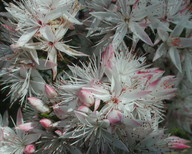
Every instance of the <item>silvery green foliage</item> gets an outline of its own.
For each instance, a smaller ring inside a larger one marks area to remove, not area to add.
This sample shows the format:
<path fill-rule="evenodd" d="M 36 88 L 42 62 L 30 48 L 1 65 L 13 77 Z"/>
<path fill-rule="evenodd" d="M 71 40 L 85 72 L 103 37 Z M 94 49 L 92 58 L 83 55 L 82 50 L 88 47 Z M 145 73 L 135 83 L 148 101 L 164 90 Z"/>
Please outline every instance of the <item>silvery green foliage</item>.
<path fill-rule="evenodd" d="M 172 119 L 173 116 L 174 118 L 175 116 L 176 120 L 172 122 L 170 122 L 170 125 L 174 125 L 177 127 L 181 128 L 187 132 L 192 133 L 191 126 L 192 125 L 191 118 L 191 113 L 192 105 L 191 101 L 192 97 L 192 86 L 190 82 L 186 80 L 185 81 L 181 81 L 179 85 L 178 86 L 177 94 L 173 102 L 169 108 L 169 119 Z M 175 125 L 174 123 L 175 122 Z"/>

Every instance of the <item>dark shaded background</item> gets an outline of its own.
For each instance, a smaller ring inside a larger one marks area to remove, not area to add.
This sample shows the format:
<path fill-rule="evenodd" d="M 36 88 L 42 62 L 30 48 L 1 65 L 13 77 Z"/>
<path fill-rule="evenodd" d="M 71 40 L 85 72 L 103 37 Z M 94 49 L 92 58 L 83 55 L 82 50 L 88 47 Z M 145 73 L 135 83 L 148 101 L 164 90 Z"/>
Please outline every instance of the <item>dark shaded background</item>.
<path fill-rule="evenodd" d="M 11 108 L 10 105 L 10 100 L 8 99 L 5 100 L 6 96 L 8 92 L 8 89 L 4 90 L 2 90 L 3 86 L 1 85 L 1 81 L 0 84 L 0 114 L 2 114 L 7 110 L 9 110 L 9 115 L 13 117 L 15 117 L 15 116 L 17 112 L 18 107 L 18 103 L 14 103 L 14 104 Z M 6 11 L 3 4 L 2 0 L 0 0 L 0 12 L 4 12 Z M 13 1 L 11 0 L 5 0 L 7 3 Z"/>

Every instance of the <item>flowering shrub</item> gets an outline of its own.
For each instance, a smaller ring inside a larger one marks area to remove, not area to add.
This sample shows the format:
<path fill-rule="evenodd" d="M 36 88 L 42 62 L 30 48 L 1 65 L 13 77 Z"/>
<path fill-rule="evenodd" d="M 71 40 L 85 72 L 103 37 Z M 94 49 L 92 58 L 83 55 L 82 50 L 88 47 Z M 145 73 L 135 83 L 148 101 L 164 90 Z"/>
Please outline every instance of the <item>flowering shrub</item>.
<path fill-rule="evenodd" d="M 0 77 L 3 88 L 10 90 L 6 97 L 10 99 L 10 105 L 16 104 L 20 105 L 14 126 L 8 125 L 10 121 L 7 110 L 0 118 L 0 153 L 26 154 L 39 153 L 61 154 L 66 153 L 78 154 L 89 153 L 107 154 L 116 153 L 152 153 L 158 154 L 190 149 L 190 137 L 184 139 L 176 134 L 170 134 L 162 127 L 164 120 L 168 123 L 167 128 L 178 127 L 191 134 L 191 120 L 190 85 L 192 80 L 191 69 L 192 30 L 191 9 L 192 4 L 190 0 L 88 0 L 40 0 L 20 0 L 5 4 L 7 12 L 0 12 L 1 29 L 0 56 Z M 174 123 L 172 117 L 176 117 Z"/>

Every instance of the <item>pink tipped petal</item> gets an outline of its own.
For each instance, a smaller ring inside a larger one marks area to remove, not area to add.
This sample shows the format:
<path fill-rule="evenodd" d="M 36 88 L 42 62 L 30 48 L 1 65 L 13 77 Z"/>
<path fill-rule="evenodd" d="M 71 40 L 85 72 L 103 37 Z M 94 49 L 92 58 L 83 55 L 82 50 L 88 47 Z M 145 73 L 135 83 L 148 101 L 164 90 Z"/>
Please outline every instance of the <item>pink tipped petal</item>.
<path fill-rule="evenodd" d="M 95 111 L 99 108 L 101 100 L 97 99 L 96 99 L 95 103 L 94 110 Z"/>
<path fill-rule="evenodd" d="M 154 89 L 159 85 L 160 79 L 158 79 L 152 82 L 148 85 L 148 89 L 152 90 L 153 89 Z"/>
<path fill-rule="evenodd" d="M 170 148 L 177 149 L 187 149 L 191 148 L 191 147 L 182 143 L 175 143 L 171 145 Z"/>
<path fill-rule="evenodd" d="M 192 47 L 192 43 L 190 42 L 192 42 L 192 38 L 187 38 L 177 37 L 173 37 L 172 39 L 171 37 L 171 42 L 172 46 L 173 46 L 177 48 L 185 48 Z"/>
<path fill-rule="evenodd" d="M 156 80 L 151 83 L 150 82 L 150 86 L 154 88 L 155 87 L 157 86 L 160 80 L 161 79 L 158 79 Z"/>
<path fill-rule="evenodd" d="M 29 145 L 27 145 L 24 150 L 24 154 L 31 154 L 35 153 L 35 145 L 31 144 Z"/>
<path fill-rule="evenodd" d="M 112 44 L 110 44 L 103 53 L 102 56 L 102 64 L 108 69 L 112 69 L 112 60 L 114 57 L 114 49 Z"/>
<path fill-rule="evenodd" d="M 91 112 L 91 110 L 86 106 L 81 106 L 78 108 L 79 109 L 77 110 L 82 112 L 87 113 Z"/>
<path fill-rule="evenodd" d="M 17 113 L 17 117 L 16 124 L 19 125 L 23 124 L 24 123 L 23 120 L 23 116 L 21 110 L 21 109 L 20 107 Z"/>
<path fill-rule="evenodd" d="M 25 132 L 33 130 L 37 125 L 37 123 L 33 122 L 27 122 L 29 123 L 25 123 L 17 126 L 16 128 L 21 129 L 19 130 L 27 131 Z"/>

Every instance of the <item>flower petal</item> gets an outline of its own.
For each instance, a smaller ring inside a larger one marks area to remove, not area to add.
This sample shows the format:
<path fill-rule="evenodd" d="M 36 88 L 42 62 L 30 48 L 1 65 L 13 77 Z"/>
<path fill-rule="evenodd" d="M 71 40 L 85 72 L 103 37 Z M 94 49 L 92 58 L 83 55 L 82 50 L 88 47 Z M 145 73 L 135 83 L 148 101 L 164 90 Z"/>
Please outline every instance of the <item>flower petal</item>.
<path fill-rule="evenodd" d="M 24 123 L 23 118 L 23 116 L 20 108 L 19 108 L 17 113 L 17 117 L 16 124 L 19 125 Z"/>
<path fill-rule="evenodd" d="M 52 31 L 50 26 L 45 26 L 40 29 L 40 33 L 42 34 L 45 39 L 51 42 L 55 42 L 56 40 L 55 35 L 53 33 L 53 31 Z"/>
<path fill-rule="evenodd" d="M 127 33 L 127 29 L 128 29 L 127 25 L 123 23 L 124 24 L 119 25 L 116 30 L 112 43 L 115 49 L 116 48 L 119 46 L 119 45 L 123 40 Z"/>
<path fill-rule="evenodd" d="M 165 54 L 167 50 L 166 44 L 164 43 L 162 43 L 158 48 L 153 59 L 154 62 L 156 60 Z"/>
<path fill-rule="evenodd" d="M 129 27 L 130 29 L 133 33 L 135 35 L 143 41 L 149 45 L 153 46 L 153 44 L 151 40 L 147 34 L 141 26 L 135 22 L 130 22 Z"/>
<path fill-rule="evenodd" d="M 76 18 L 66 11 L 63 15 L 64 17 L 65 18 L 70 21 L 70 22 L 75 24 L 82 25 L 82 23 L 76 19 Z"/>
<path fill-rule="evenodd" d="M 111 23 L 119 23 L 121 21 L 119 17 L 115 14 L 112 12 L 92 12 L 91 15 L 101 20 L 103 20 L 107 21 Z"/>
<path fill-rule="evenodd" d="M 39 139 L 41 135 L 39 134 L 30 134 L 26 136 L 25 137 L 24 142 L 25 140 L 25 145 L 27 145 L 33 143 Z"/>
<path fill-rule="evenodd" d="M 179 52 L 177 48 L 171 47 L 168 52 L 169 52 L 170 57 L 173 63 L 180 72 L 182 72 L 181 62 Z"/>
<path fill-rule="evenodd" d="M 30 29 L 23 34 L 19 39 L 17 42 L 16 46 L 22 46 L 28 42 L 34 35 L 38 30 L 38 28 L 33 28 L 31 29 Z"/>
<path fill-rule="evenodd" d="M 89 56 L 85 54 L 77 51 L 71 48 L 67 45 L 63 43 L 59 42 L 57 42 L 56 44 L 55 42 L 55 47 L 60 51 L 65 53 L 70 56 Z"/>

